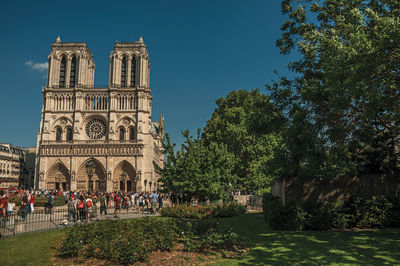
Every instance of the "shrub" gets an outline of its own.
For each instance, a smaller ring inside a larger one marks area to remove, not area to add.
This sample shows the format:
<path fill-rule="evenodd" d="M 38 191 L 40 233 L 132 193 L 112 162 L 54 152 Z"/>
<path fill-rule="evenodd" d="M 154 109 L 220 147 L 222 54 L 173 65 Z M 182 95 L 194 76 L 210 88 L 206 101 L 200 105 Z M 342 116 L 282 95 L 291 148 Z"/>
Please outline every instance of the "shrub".
<path fill-rule="evenodd" d="M 246 210 L 245 206 L 240 205 L 235 202 L 224 203 L 226 204 L 204 205 L 199 205 L 195 206 L 189 205 L 181 205 L 166 207 L 162 208 L 161 212 L 160 212 L 162 216 L 169 217 L 181 218 L 192 219 L 207 219 L 212 217 L 217 218 L 231 217 L 240 215 L 244 214 Z"/>
<path fill-rule="evenodd" d="M 333 202 L 323 201 L 314 203 L 305 207 L 305 211 L 307 215 L 305 219 L 304 229 L 309 230 L 326 230 L 334 228 L 343 229 L 348 227 L 351 216 L 345 212 L 342 202 Z"/>
<path fill-rule="evenodd" d="M 392 202 L 388 200 L 385 196 L 372 196 L 371 198 L 367 199 L 356 196 L 351 198 L 346 202 L 346 206 L 349 210 L 352 217 L 351 226 L 371 228 L 387 226 L 391 224 L 392 211 L 394 211 Z"/>
<path fill-rule="evenodd" d="M 172 221 L 163 219 L 147 218 L 142 219 L 117 221 L 105 220 L 90 224 L 78 224 L 73 227 L 67 229 L 66 236 L 59 248 L 59 254 L 63 257 L 73 257 L 78 256 L 112 260 L 125 264 L 133 263 L 139 261 L 146 260 L 151 251 L 156 250 L 171 250 L 177 239 L 177 231 L 176 224 Z"/>
<path fill-rule="evenodd" d="M 228 202 L 230 203 L 216 205 L 216 206 L 213 211 L 212 216 L 215 218 L 221 218 L 238 216 L 243 215 L 246 211 L 246 207 L 242 205 L 240 205 L 236 202 Z"/>
<path fill-rule="evenodd" d="M 198 251 L 202 250 L 223 249 L 231 248 L 232 246 L 238 242 L 238 235 L 233 232 L 231 228 L 227 226 L 222 224 L 217 220 L 180 220 L 181 225 L 179 226 L 182 230 L 182 238 L 184 246 L 187 251 Z"/>
<path fill-rule="evenodd" d="M 269 219 L 269 223 L 272 229 L 277 230 L 295 230 L 299 229 L 299 230 L 303 229 L 304 219 L 305 215 L 304 211 L 293 202 L 289 202 L 289 203 L 273 210 Z"/>
<path fill-rule="evenodd" d="M 61 243 L 58 249 L 60 257 L 74 257 L 79 259 L 92 258 L 103 259 L 123 264 L 131 264 L 140 261 L 145 261 L 152 251 L 158 250 L 165 251 L 170 251 L 178 241 L 182 241 L 188 251 L 216 249 L 232 247 L 237 241 L 237 236 L 230 228 L 220 225 L 218 221 L 212 220 L 193 220 L 173 219 L 153 217 L 147 217 L 142 219 L 124 220 L 105 220 L 89 224 L 78 224 L 70 228 L 66 228 L 66 236 Z"/>
<path fill-rule="evenodd" d="M 330 202 L 326 201 L 310 203 L 303 208 L 292 202 L 283 206 L 279 199 L 269 194 L 265 194 L 263 197 L 264 215 L 265 219 L 270 225 L 272 229 L 285 230 L 317 230 L 342 229 L 354 227 L 367 228 L 372 228 L 390 226 L 398 227 L 400 224 L 400 199 L 389 199 L 384 196 L 373 196 L 367 199 L 355 196 L 344 202 Z"/>
<path fill-rule="evenodd" d="M 273 214 L 277 213 L 282 207 L 282 204 L 279 197 L 276 197 L 271 194 L 273 193 L 264 193 L 262 203 L 263 201 L 263 211 L 265 220 L 269 223 L 270 220 Z"/>

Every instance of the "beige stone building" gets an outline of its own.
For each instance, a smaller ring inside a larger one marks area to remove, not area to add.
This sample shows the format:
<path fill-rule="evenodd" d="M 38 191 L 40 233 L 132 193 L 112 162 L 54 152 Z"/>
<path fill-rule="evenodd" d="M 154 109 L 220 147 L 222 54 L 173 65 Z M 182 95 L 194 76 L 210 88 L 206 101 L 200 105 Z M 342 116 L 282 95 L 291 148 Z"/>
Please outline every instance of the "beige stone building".
<path fill-rule="evenodd" d="M 47 83 L 43 91 L 43 104 L 41 122 L 37 140 L 36 186 L 39 188 L 71 190 L 75 191 L 88 190 L 113 191 L 149 191 L 158 188 L 158 177 L 153 165 L 154 162 L 163 168 L 162 142 L 164 138 L 164 119 L 162 114 L 158 122 L 152 121 L 151 111 L 152 107 L 152 96 L 149 83 L 150 65 L 147 49 L 141 37 L 138 42 L 116 43 L 110 56 L 109 85 L 100 87 L 94 85 L 94 74 L 95 66 L 92 53 L 85 43 L 73 43 L 61 42 L 59 36 L 51 47 L 51 51 L 48 57 L 48 68 Z"/>
<path fill-rule="evenodd" d="M 19 147 L 15 147 L 10 144 L 6 143 L 1 143 L 0 146 L 0 188 L 21 187 L 25 187 L 25 183 L 29 176 L 28 170 L 27 172 L 26 168 L 26 159 L 27 149 Z"/>

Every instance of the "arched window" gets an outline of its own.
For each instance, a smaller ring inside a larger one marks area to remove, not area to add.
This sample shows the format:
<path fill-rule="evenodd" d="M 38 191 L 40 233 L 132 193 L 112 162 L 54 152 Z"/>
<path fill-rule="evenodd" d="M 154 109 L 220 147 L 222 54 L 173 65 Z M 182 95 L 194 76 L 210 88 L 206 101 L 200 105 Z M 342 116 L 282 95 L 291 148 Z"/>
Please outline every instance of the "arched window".
<path fill-rule="evenodd" d="M 70 76 L 70 87 L 75 87 L 76 81 L 76 58 L 77 57 L 73 56 L 71 61 Z"/>
<path fill-rule="evenodd" d="M 56 130 L 56 141 L 61 141 L 62 137 L 62 130 L 59 126 Z"/>
<path fill-rule="evenodd" d="M 70 128 L 67 129 L 66 140 L 68 141 L 72 141 L 73 135 L 72 129 Z"/>
<path fill-rule="evenodd" d="M 126 57 L 123 57 L 121 65 L 121 87 L 126 87 Z"/>
<path fill-rule="evenodd" d="M 125 140 L 125 129 L 122 127 L 121 126 L 119 133 L 119 140 Z"/>
<path fill-rule="evenodd" d="M 65 82 L 66 66 L 66 58 L 64 55 L 61 60 L 60 69 L 59 86 L 61 88 L 65 87 Z"/>
<path fill-rule="evenodd" d="M 131 87 L 134 87 L 136 83 L 136 61 L 135 57 L 132 58 L 131 71 Z"/>
<path fill-rule="evenodd" d="M 129 132 L 129 140 L 131 141 L 135 139 L 134 128 L 132 127 L 130 127 Z"/>

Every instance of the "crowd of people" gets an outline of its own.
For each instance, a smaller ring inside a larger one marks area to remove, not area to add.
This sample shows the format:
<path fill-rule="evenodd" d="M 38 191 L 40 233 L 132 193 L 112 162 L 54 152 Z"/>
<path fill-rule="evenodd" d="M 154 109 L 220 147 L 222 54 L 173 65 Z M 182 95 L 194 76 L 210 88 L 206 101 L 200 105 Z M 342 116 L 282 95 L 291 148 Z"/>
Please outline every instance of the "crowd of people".
<path fill-rule="evenodd" d="M 115 192 L 106 193 L 102 192 L 98 192 L 88 193 L 84 192 L 78 193 L 71 192 L 67 194 L 68 202 L 67 204 L 68 208 L 68 221 L 89 221 L 98 215 L 97 208 L 99 208 L 99 215 L 107 215 L 109 209 L 113 207 L 113 211 L 114 217 L 118 218 L 121 212 L 127 211 L 125 212 L 133 211 L 139 213 L 157 213 L 163 206 L 164 198 L 165 198 L 164 194 L 153 191 L 153 193 Z"/>
<path fill-rule="evenodd" d="M 174 204 L 178 204 L 182 199 L 179 195 L 158 193 L 156 191 L 136 193 L 137 192 L 105 192 L 95 191 L 91 192 L 85 191 L 78 192 L 55 190 L 47 190 L 0 190 L 0 216 L 8 218 L 18 214 L 25 220 L 27 215 L 35 211 L 35 199 L 46 202 L 44 206 L 45 213 L 53 214 L 54 210 L 54 202 L 56 199 L 64 201 L 68 211 L 68 221 L 89 221 L 99 215 L 108 215 L 111 207 L 114 217 L 119 217 L 122 211 L 127 213 L 130 211 L 141 213 L 157 213 L 163 206 L 165 199 Z"/>

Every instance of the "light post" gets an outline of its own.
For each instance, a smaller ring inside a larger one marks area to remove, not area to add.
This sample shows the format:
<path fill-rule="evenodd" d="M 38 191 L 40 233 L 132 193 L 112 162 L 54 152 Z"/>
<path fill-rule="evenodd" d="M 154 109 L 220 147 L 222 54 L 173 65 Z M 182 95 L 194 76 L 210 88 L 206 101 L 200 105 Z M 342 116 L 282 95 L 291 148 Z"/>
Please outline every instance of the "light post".
<path fill-rule="evenodd" d="M 150 194 L 152 190 L 151 189 L 152 185 L 152 181 L 149 182 L 150 190 Z"/>
<path fill-rule="evenodd" d="M 92 181 L 93 174 L 95 171 L 96 166 L 94 162 L 93 161 L 89 161 L 86 165 L 86 172 L 88 176 L 89 182 L 89 192 L 92 192 L 93 190 L 93 179 Z"/>
<path fill-rule="evenodd" d="M 145 185 L 144 192 L 148 192 L 145 190 L 147 189 L 146 184 L 147 186 L 147 179 L 145 179 L 144 182 L 144 187 Z"/>

